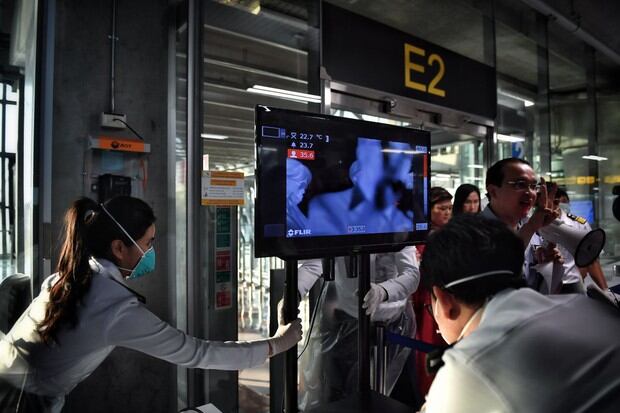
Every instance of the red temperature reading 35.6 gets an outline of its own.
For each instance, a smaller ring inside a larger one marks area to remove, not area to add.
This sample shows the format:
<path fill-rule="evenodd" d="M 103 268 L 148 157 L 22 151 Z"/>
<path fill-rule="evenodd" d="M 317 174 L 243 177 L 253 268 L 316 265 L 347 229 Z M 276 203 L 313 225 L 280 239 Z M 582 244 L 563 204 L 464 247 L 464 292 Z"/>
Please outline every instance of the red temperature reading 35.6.
<path fill-rule="evenodd" d="M 315 160 L 315 151 L 313 150 L 290 149 L 288 149 L 288 150 L 288 158 L 294 159 L 307 160 Z"/>

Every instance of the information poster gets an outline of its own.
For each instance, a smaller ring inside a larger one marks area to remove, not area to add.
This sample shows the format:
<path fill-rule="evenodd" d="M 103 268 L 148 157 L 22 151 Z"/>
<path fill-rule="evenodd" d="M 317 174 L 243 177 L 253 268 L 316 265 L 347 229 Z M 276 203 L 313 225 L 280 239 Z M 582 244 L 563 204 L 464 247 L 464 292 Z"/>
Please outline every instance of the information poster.
<path fill-rule="evenodd" d="M 210 171 L 203 171 L 202 175 L 201 190 L 201 205 L 229 206 L 244 205 L 244 176 L 242 172 Z"/>

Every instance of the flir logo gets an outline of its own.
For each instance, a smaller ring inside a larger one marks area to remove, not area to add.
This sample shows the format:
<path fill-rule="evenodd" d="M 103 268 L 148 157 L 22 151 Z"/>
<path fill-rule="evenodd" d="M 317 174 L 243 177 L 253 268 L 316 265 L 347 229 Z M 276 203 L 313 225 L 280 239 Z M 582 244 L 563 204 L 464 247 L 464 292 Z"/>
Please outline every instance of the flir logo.
<path fill-rule="evenodd" d="M 349 226 L 348 227 L 348 233 L 352 234 L 357 233 L 364 233 L 366 232 L 366 228 L 365 225 L 351 225 Z"/>
<path fill-rule="evenodd" d="M 306 229 L 298 230 L 289 229 L 287 232 L 287 237 L 310 236 L 308 235 L 311 235 L 311 231 L 310 229 Z"/>

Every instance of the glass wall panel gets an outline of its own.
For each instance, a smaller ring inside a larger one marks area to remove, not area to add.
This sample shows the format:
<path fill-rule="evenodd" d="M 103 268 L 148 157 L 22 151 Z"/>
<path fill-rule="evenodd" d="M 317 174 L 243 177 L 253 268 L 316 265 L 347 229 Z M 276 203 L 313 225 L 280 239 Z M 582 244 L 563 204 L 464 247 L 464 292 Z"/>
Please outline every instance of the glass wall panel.
<path fill-rule="evenodd" d="M 277 1 L 204 1 L 202 58 L 203 100 L 202 128 L 204 169 L 214 171 L 241 172 L 245 175 L 245 204 L 235 209 L 237 223 L 237 265 L 233 274 L 237 274 L 238 340 L 250 340 L 269 337 L 270 301 L 270 270 L 283 267 L 283 262 L 277 258 L 254 259 L 254 215 L 255 181 L 254 108 L 258 104 L 305 111 L 309 110 L 307 103 L 263 92 L 268 87 L 287 91 L 308 93 L 308 46 L 310 42 L 307 21 L 308 12 L 305 1 L 281 2 Z M 269 362 L 262 366 L 239 372 L 239 412 L 269 412 Z M 306 305 L 301 314 L 308 315 Z"/>
<path fill-rule="evenodd" d="M 174 29 L 174 36 L 170 41 L 170 48 L 174 50 L 173 56 L 175 72 L 169 90 L 169 110 L 174 110 L 174 121 L 169 124 L 169 139 L 172 139 L 173 147 L 169 147 L 168 165 L 174 165 L 174 171 L 170 174 L 175 177 L 172 186 L 173 208 L 174 214 L 170 221 L 174 223 L 174 235 L 169 238 L 169 249 L 171 253 L 168 259 L 171 271 L 175 278 L 175 326 L 183 331 L 188 331 L 187 272 L 188 257 L 187 252 L 187 191 L 188 135 L 188 83 L 188 38 L 187 21 L 176 23 Z M 187 385 L 187 370 L 178 366 L 177 371 L 177 399 L 179 408 L 186 406 L 188 402 Z"/>
<path fill-rule="evenodd" d="M 608 159 L 599 163 L 599 172 L 598 193 L 600 201 L 598 220 L 598 226 L 605 229 L 607 236 L 606 245 L 603 256 L 603 262 L 606 275 L 609 279 L 618 282 L 617 278 L 613 280 L 612 275 L 617 274 L 612 271 L 612 264 L 620 264 L 620 222 L 612 214 L 613 201 L 619 197 L 612 194 L 613 188 L 620 188 L 620 138 L 617 133 L 620 128 L 620 94 L 607 94 L 599 97 L 597 102 L 598 112 L 598 132 L 599 142 L 598 153 Z"/>
<path fill-rule="evenodd" d="M 496 123 L 496 133 L 494 137 L 495 152 L 497 160 L 509 157 L 519 157 L 534 163 L 536 148 L 539 141 L 535 132 L 535 117 L 536 109 L 535 104 L 538 87 L 537 44 L 532 32 L 535 22 L 535 15 L 526 8 L 518 7 L 512 10 L 514 14 L 502 21 L 496 20 L 495 26 L 498 87 L 498 103 Z"/>
<path fill-rule="evenodd" d="M 17 253 L 18 226 L 16 224 L 17 202 L 17 185 L 19 181 L 16 160 L 16 155 L 18 143 L 19 122 L 18 89 L 19 81 L 0 83 L 0 89 L 4 98 L 0 98 L 0 123 L 3 127 L 0 133 L 0 281 L 7 276 L 18 272 Z M 19 234 L 20 238 L 24 234 Z"/>

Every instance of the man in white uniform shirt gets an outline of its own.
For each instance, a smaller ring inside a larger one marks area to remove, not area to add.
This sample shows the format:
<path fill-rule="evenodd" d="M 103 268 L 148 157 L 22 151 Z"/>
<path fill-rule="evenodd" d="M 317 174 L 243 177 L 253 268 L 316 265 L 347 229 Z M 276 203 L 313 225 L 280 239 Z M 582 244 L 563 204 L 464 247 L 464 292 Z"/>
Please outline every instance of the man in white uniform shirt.
<path fill-rule="evenodd" d="M 561 293 L 578 293 L 585 294 L 585 289 L 583 280 L 589 273 L 596 285 L 603 290 L 607 290 L 608 286 L 598 259 L 585 268 L 580 268 L 576 266 L 574 258 L 570 252 L 561 245 L 557 245 L 564 259 L 564 275 L 562 281 L 562 286 Z M 559 219 L 570 227 L 579 230 L 585 233 L 591 231 L 591 227 L 585 218 L 574 215 L 570 213 L 570 200 L 567 193 L 562 189 L 558 188 L 554 201 L 555 210 L 560 214 Z"/>

